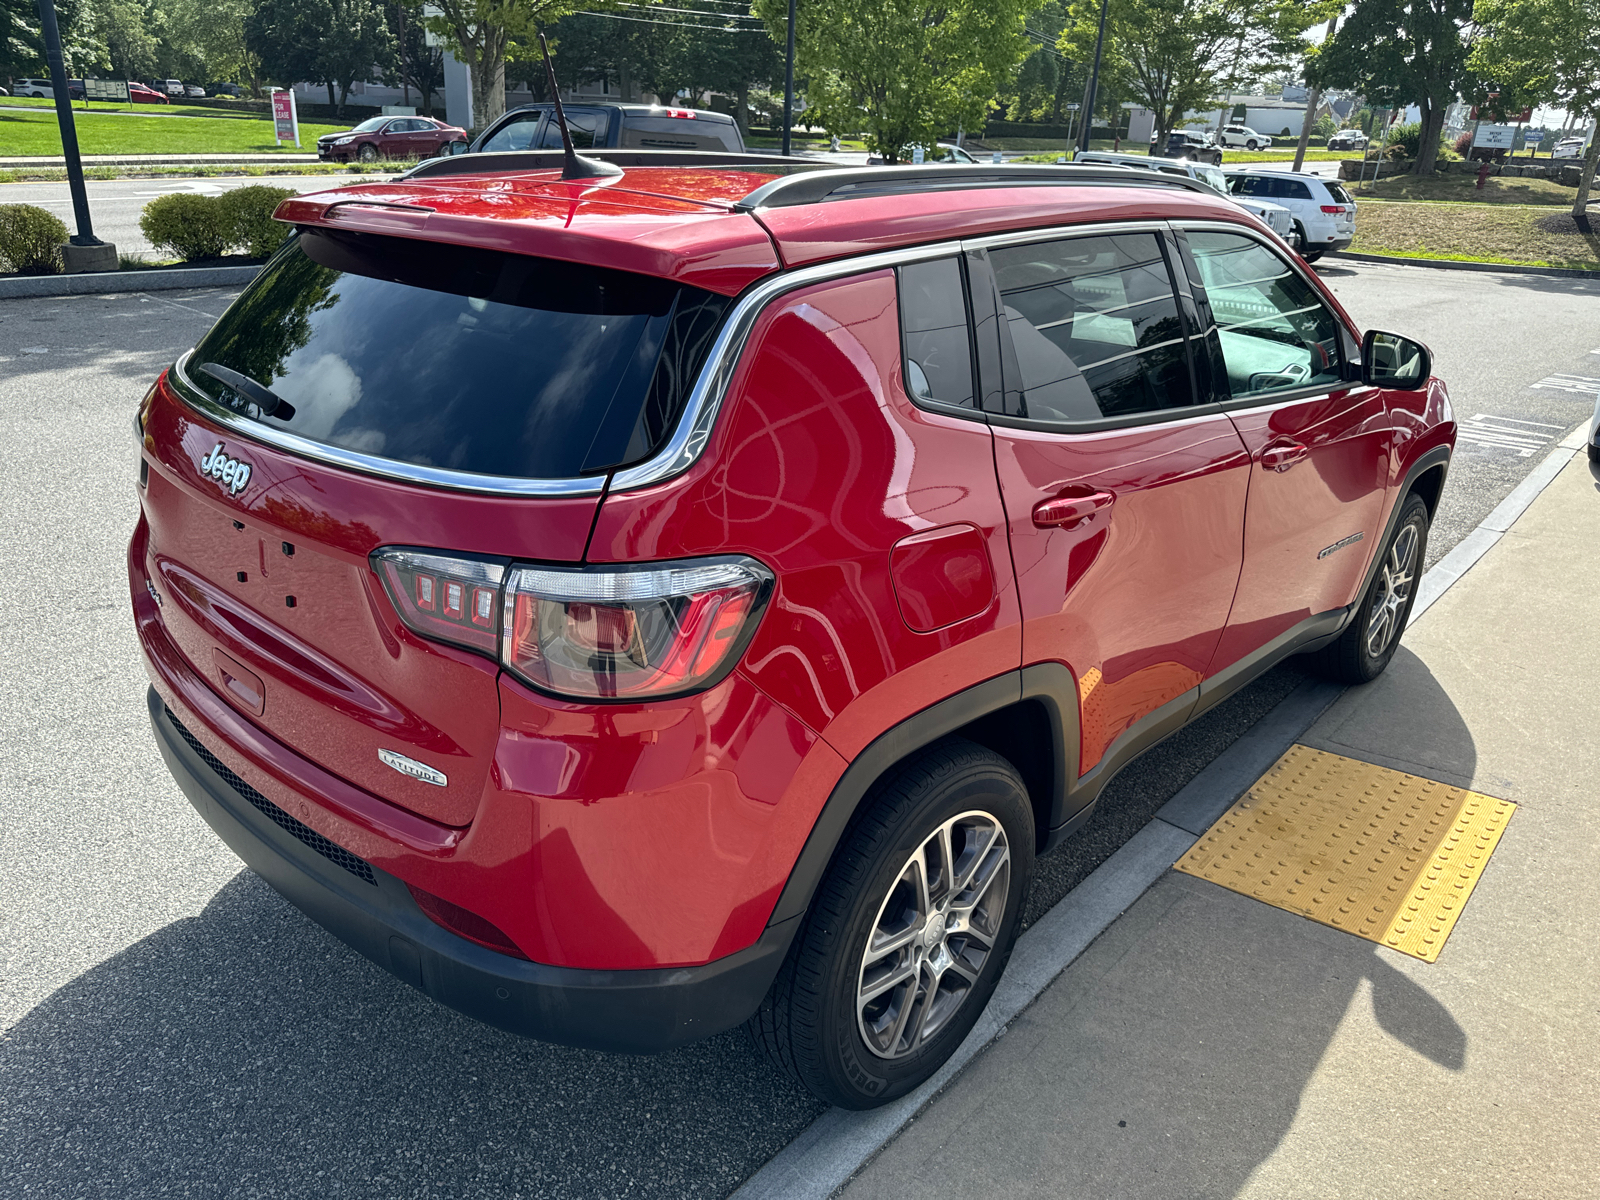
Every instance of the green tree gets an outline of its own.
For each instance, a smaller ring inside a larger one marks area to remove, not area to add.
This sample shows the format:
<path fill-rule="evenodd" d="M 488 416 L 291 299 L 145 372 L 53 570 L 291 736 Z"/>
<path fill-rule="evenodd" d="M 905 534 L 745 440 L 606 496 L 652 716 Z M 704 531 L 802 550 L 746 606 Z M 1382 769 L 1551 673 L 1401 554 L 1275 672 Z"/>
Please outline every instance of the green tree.
<path fill-rule="evenodd" d="M 245 45 L 259 58 L 262 75 L 287 87 L 302 81 L 326 84 L 329 102 L 342 114 L 351 84 L 370 75 L 373 67 L 392 61 L 393 43 L 381 7 L 373 0 L 256 0 L 256 7 L 244 20 Z"/>
<path fill-rule="evenodd" d="M 1472 14 L 1482 33 L 1471 51 L 1471 64 L 1481 75 L 1564 109 L 1586 121 L 1600 121 L 1600 0 L 1477 0 Z M 1589 141 L 1571 214 L 1584 226 L 1588 226 L 1587 203 L 1600 154 L 1600 133 Z"/>
<path fill-rule="evenodd" d="M 9 81 L 17 77 L 44 76 L 48 71 L 35 0 L 0 0 L 0 78 Z M 63 56 L 69 77 L 104 61 L 104 47 L 95 34 L 95 15 L 85 0 L 58 0 L 56 5 L 58 26 L 62 41 Z"/>
<path fill-rule="evenodd" d="M 429 0 L 439 15 L 425 17 L 426 27 L 441 38 L 457 59 L 467 66 L 471 82 L 473 122 L 477 128 L 485 127 L 504 114 L 507 65 L 513 58 L 532 63 L 539 59 L 537 36 L 541 29 L 547 30 L 562 17 L 579 9 L 607 8 L 606 2 L 586 3 L 582 0 Z"/>
<path fill-rule="evenodd" d="M 433 116 L 433 96 L 442 92 L 444 86 L 443 53 L 440 48 L 427 45 L 426 30 L 422 22 L 422 0 L 389 0 L 384 5 L 386 22 L 395 40 L 395 51 L 391 62 L 385 65 L 384 83 L 418 91 L 423 115 Z"/>
<path fill-rule="evenodd" d="M 1468 60 L 1473 0 L 1359 0 L 1332 38 L 1309 52 L 1307 81 L 1322 88 L 1337 87 L 1358 91 L 1380 106 L 1394 107 L 1415 103 L 1421 112 L 1421 134 L 1418 157 L 1411 171 L 1424 176 L 1434 171 L 1447 108 L 1461 93 L 1474 87 Z"/>
<path fill-rule="evenodd" d="M 263 76 L 260 58 L 249 46 L 245 30 L 247 19 L 255 9 L 255 0 L 169 0 L 171 5 L 168 29 L 171 39 L 184 45 L 193 57 L 203 63 L 206 80 L 238 82 L 248 87 L 253 95 L 259 94 Z"/>
<path fill-rule="evenodd" d="M 839 135 L 865 131 L 868 148 L 897 163 L 911 145 L 931 143 L 956 127 L 979 128 L 996 93 L 1010 84 L 1030 45 L 1024 34 L 1024 18 L 1040 6 L 1042 0 L 808 0 L 797 8 L 796 70 L 808 78 L 806 120 Z M 787 12 L 786 0 L 756 0 L 752 10 L 765 19 L 775 39 L 782 36 Z"/>
<path fill-rule="evenodd" d="M 1314 22 L 1325 19 L 1330 0 L 1270 0 L 1265 4 L 1248 0 L 1112 0 L 1108 9 L 1102 78 L 1110 89 L 1154 111 L 1158 144 L 1183 123 L 1187 111 L 1210 106 L 1221 90 L 1237 90 L 1300 56 L 1300 35 Z M 1091 61 L 1098 32 L 1099 0 L 1076 0 L 1069 9 L 1069 21 L 1060 38 L 1061 49 L 1075 61 Z"/>

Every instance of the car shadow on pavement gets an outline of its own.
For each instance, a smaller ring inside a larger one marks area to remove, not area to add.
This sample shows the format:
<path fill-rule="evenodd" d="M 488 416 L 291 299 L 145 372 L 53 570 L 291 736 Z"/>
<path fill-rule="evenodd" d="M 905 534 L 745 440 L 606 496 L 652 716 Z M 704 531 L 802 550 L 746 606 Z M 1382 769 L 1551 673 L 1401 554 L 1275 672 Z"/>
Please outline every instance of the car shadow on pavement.
<path fill-rule="evenodd" d="M 356 955 L 293 909 L 249 871 L 227 882 L 198 916 L 168 925 L 54 992 L 0 1038 L 0 1140 L 8 1146 L 5 1193 L 51 1195 L 214 1195 L 517 1196 L 722 1195 L 819 1115 L 821 1105 L 766 1064 L 738 1030 L 654 1058 L 607 1055 L 524 1040 L 469 1020 L 437 1005 Z"/>
<path fill-rule="evenodd" d="M 1082 956 L 998 1042 L 845 1191 L 844 1200 L 924 1194 L 1136 1200 L 1234 1197 L 1284 1143 L 1326 1058 L 1335 1076 L 1356 1064 L 1370 1075 L 1372 1120 L 1400 1124 L 1417 1119 L 1416 1099 L 1393 1081 L 1415 1078 L 1395 1060 L 1418 1055 L 1451 1077 L 1465 1068 L 1470 1050 L 1467 1034 L 1442 1004 L 1410 976 L 1423 974 L 1373 945 L 1188 876 L 1170 872 Z M 1317 1137 L 1313 1107 L 1305 1136 Z"/>
<path fill-rule="evenodd" d="M 1323 1105 L 1347 1103 L 1353 1093 L 1375 1129 L 1415 1123 L 1426 1087 L 1449 1087 L 1472 1055 L 1468 1032 L 1428 989 L 1434 967 L 1187 874 L 1170 870 L 1072 964 L 845 1192 L 845 1200 L 925 1194 L 1137 1200 L 1235 1196 L 1251 1181 L 1261 1195 L 1273 1195 L 1271 1160 L 1288 1137 L 1318 1138 Z M 1429 777 L 1472 780 L 1478 755 L 1470 729 L 1423 659 L 1402 645 L 1382 677 L 1346 691 L 1302 742 Z"/>

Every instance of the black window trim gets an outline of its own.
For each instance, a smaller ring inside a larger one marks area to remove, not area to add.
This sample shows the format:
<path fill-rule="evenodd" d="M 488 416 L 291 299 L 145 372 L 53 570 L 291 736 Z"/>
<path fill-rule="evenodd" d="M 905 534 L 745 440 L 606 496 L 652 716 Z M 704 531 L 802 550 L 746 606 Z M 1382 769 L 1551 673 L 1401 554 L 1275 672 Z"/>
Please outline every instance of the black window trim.
<path fill-rule="evenodd" d="M 1191 220 L 1170 223 L 1183 251 L 1184 272 L 1188 274 L 1191 251 L 1184 235 L 1187 231 L 1218 232 L 1241 235 L 1256 241 L 1301 276 L 1333 318 L 1340 335 L 1341 382 L 1334 386 L 1320 383 L 1220 402 L 1217 406 L 1221 411 L 1237 411 L 1276 406 L 1280 404 L 1375 389 L 1360 382 L 1359 336 L 1348 327 L 1336 309 L 1326 304 L 1321 288 L 1306 263 L 1287 260 L 1273 243 L 1251 228 L 1226 222 Z"/>
<path fill-rule="evenodd" d="M 1172 223 L 1165 221 L 1136 220 L 1052 226 L 964 240 L 962 244 L 968 251 L 983 250 L 982 271 L 992 288 L 994 283 L 986 252 L 992 249 L 1101 236 L 1135 233 L 1153 233 L 1161 245 L 1180 318 L 1184 325 L 1185 359 L 1188 369 L 1192 397 L 1198 398 L 1192 357 L 1191 334 L 1178 291 L 1179 281 L 1175 265 L 1168 255 L 1167 236 L 1172 232 Z M 984 414 L 991 425 L 1064 435 L 1081 435 L 1186 420 L 1193 417 L 1217 415 L 1225 411 L 1222 403 L 1206 403 L 1078 422 L 1046 420 L 994 412 Z M 1001 323 L 1002 350 L 1010 348 L 1009 327 Z"/>

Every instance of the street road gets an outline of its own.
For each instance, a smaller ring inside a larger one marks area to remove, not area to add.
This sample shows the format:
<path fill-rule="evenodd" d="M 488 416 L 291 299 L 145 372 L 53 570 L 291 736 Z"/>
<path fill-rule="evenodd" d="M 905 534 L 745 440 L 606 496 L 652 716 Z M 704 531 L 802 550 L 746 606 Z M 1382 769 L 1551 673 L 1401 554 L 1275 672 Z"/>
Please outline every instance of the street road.
<path fill-rule="evenodd" d="M 257 184 L 294 189 L 304 193 L 362 182 L 371 177 L 357 175 L 311 176 L 236 176 L 205 178 L 164 178 L 85 181 L 95 235 L 116 245 L 119 254 L 157 258 L 139 226 L 139 215 L 152 198 L 176 192 L 186 192 L 214 196 L 239 187 Z M 62 220 L 75 233 L 75 221 L 68 186 L 65 182 L 24 182 L 0 185 L 0 204 L 29 204 L 45 208 Z"/>
<path fill-rule="evenodd" d="M 453 1015 L 343 948 L 241 867 L 179 795 L 149 736 L 122 558 L 136 512 L 132 411 L 152 377 L 211 325 L 231 291 L 0 301 L 0 409 L 8 417 L 0 457 L 0 661 L 7 684 L 0 702 L 0 1143 L 5 1164 L 0 1194 L 65 1196 L 482 1197 L 722 1196 L 803 1129 L 820 1106 L 765 1066 L 737 1031 L 654 1059 L 607 1056 L 519 1040 Z M 1600 283 L 1325 263 L 1324 270 L 1358 321 L 1416 334 L 1431 342 L 1462 417 L 1549 429 L 1549 436 L 1486 432 L 1463 447 L 1447 488 L 1431 551 L 1446 551 L 1592 406 L 1593 398 L 1564 388 L 1600 370 Z M 1299 682 L 1292 665 L 1275 671 L 1136 763 L 1113 783 L 1085 832 L 1040 864 L 1030 921 L 1129 838 L 1164 801 Z"/>

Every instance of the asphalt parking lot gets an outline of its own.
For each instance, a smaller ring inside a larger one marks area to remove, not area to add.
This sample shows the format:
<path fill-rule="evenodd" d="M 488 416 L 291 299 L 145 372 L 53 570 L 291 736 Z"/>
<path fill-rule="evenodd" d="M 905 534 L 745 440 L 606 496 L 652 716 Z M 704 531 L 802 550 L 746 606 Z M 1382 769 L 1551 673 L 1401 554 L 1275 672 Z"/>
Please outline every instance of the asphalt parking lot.
<path fill-rule="evenodd" d="M 608 1056 L 515 1039 L 442 1009 L 345 949 L 244 870 L 177 793 L 145 728 L 144 682 L 128 617 L 122 557 L 136 514 L 131 412 L 150 380 L 212 322 L 232 293 L 196 292 L 0 302 L 0 408 L 7 416 L 0 475 L 0 623 L 9 633 L 0 651 L 8 686 L 0 705 L 0 1085 L 0 1196 L 723 1196 L 818 1116 L 818 1103 L 767 1068 L 737 1032 L 655 1058 Z M 1479 431 L 1458 453 L 1429 552 L 1434 560 L 1451 548 L 1592 408 L 1600 369 L 1600 284 L 1328 262 L 1323 272 L 1359 323 L 1414 334 L 1431 343 L 1462 422 Z M 1161 804 L 1301 680 L 1292 665 L 1275 671 L 1130 767 L 1106 793 L 1095 819 L 1061 852 L 1042 862 L 1028 917 L 1033 920 L 1141 827 Z"/>

